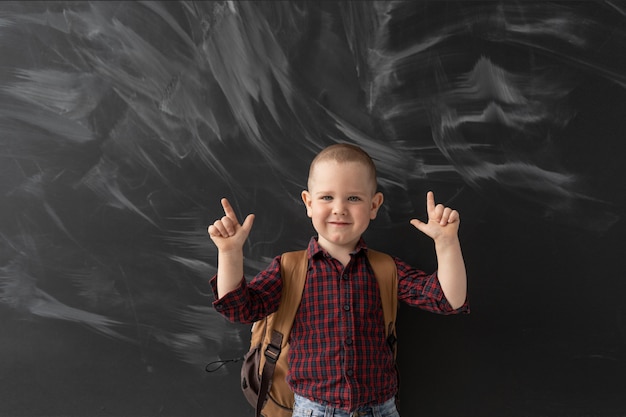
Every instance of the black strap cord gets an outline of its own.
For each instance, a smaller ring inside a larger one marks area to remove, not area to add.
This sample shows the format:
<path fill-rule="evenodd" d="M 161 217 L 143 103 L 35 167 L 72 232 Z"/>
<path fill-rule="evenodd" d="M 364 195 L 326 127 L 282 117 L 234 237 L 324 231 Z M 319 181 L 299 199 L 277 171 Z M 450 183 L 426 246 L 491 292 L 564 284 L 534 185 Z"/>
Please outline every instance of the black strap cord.
<path fill-rule="evenodd" d="M 223 366 L 228 363 L 235 363 L 240 361 L 243 360 L 243 357 L 239 357 L 233 359 L 219 360 L 208 363 L 205 367 L 205 371 L 210 373 L 214 372 L 218 370 Z"/>

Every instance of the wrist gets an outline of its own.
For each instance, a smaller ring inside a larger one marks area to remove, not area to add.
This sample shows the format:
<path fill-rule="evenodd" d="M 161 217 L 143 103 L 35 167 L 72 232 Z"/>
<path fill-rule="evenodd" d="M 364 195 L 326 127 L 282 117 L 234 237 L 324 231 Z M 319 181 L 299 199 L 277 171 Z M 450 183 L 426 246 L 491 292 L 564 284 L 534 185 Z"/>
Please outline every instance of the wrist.
<path fill-rule="evenodd" d="M 239 259 L 243 258 L 243 248 L 229 248 L 227 249 L 220 249 L 218 253 L 219 259 L 224 260 L 235 259 Z"/>
<path fill-rule="evenodd" d="M 453 237 L 441 237 L 435 240 L 435 249 L 438 253 L 441 251 L 445 251 L 451 249 L 458 249 L 460 246 L 460 242 L 457 235 Z"/>

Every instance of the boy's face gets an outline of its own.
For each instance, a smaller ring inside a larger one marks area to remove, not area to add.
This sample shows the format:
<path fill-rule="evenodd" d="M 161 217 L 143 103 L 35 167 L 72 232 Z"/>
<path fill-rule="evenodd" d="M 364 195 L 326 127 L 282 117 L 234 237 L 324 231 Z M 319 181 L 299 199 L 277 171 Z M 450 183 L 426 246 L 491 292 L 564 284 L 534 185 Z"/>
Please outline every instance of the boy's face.
<path fill-rule="evenodd" d="M 383 201 L 383 194 L 375 192 L 375 184 L 367 167 L 359 162 L 339 162 L 332 160 L 324 160 L 316 163 L 309 179 L 309 190 L 302 192 L 302 198 L 307 209 L 307 214 L 312 220 L 313 225 L 318 234 L 318 243 L 327 251 L 340 250 L 352 251 L 360 238 L 367 228 L 370 221 L 376 217 L 377 212 Z"/>

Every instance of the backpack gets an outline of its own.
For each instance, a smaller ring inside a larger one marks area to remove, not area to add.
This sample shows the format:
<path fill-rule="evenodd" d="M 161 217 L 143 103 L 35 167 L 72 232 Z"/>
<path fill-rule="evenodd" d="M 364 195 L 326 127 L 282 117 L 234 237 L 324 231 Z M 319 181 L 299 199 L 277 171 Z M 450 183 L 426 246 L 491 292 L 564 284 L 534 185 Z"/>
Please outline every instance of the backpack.
<path fill-rule="evenodd" d="M 250 349 L 244 357 L 241 372 L 241 386 L 245 397 L 256 410 L 255 417 L 292 417 L 294 395 L 287 383 L 289 336 L 297 310 L 300 304 L 308 267 L 308 262 L 306 250 L 283 253 L 281 257 L 281 275 L 283 283 L 280 306 L 276 312 L 254 323 L 252 327 Z M 396 333 L 395 324 L 398 306 L 397 297 L 397 268 L 391 256 L 368 248 L 367 256 L 378 283 L 381 297 L 387 341 L 391 348 L 395 359 L 396 353 Z"/>

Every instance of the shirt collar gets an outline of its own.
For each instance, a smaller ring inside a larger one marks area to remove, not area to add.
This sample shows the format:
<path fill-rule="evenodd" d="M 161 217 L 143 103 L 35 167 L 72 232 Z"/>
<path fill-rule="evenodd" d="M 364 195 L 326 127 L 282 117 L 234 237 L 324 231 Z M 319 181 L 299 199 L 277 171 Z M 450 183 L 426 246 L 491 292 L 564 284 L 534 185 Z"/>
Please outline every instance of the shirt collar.
<path fill-rule="evenodd" d="M 308 248 L 307 249 L 307 253 L 309 258 L 313 258 L 319 256 L 328 256 L 327 252 L 319 245 L 317 237 L 312 237 L 309 242 Z M 355 250 L 351 253 L 357 254 L 363 251 L 367 251 L 368 248 L 362 236 L 357 243 Z"/>

